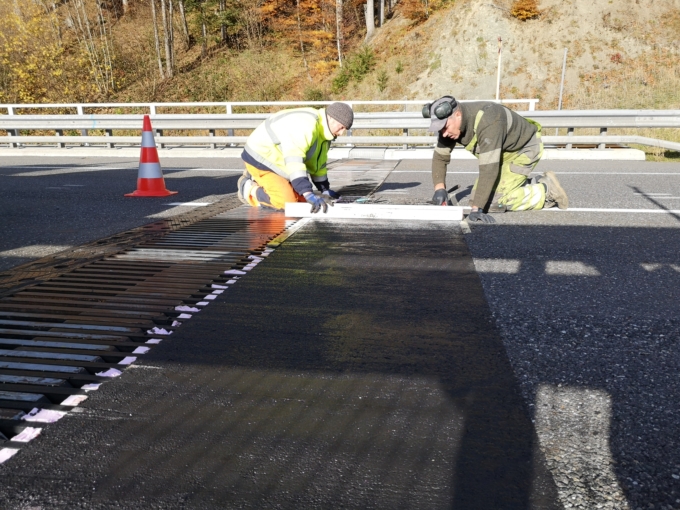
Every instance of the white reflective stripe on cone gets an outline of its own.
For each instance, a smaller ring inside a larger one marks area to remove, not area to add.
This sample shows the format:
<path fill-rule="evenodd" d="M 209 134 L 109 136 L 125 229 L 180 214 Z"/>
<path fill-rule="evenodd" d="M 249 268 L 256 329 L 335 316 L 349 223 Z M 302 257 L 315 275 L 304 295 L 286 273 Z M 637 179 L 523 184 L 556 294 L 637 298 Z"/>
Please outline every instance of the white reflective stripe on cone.
<path fill-rule="evenodd" d="M 153 132 L 149 131 L 143 131 L 142 134 L 142 147 L 156 147 Z"/>
<path fill-rule="evenodd" d="M 158 163 L 140 163 L 139 165 L 138 178 L 145 178 L 149 179 L 156 178 L 161 178 L 163 177 L 160 164 Z"/>

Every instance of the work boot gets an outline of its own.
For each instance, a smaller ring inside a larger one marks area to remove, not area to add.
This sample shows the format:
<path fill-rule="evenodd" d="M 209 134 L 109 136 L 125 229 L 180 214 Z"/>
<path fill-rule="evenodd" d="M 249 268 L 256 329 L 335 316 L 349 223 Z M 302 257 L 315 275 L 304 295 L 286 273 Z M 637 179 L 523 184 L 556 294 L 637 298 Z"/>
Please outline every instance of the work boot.
<path fill-rule="evenodd" d="M 240 201 L 246 205 L 250 205 L 247 199 L 250 193 L 253 183 L 252 179 L 250 175 L 246 169 L 242 176 L 238 179 L 237 184 L 237 195 Z"/>
<path fill-rule="evenodd" d="M 546 191 L 545 208 L 548 208 L 557 205 L 559 209 L 568 209 L 568 197 L 565 191 L 561 186 L 554 172 L 552 171 L 546 171 L 542 177 L 538 178 L 538 183 L 544 184 L 546 187 Z"/>

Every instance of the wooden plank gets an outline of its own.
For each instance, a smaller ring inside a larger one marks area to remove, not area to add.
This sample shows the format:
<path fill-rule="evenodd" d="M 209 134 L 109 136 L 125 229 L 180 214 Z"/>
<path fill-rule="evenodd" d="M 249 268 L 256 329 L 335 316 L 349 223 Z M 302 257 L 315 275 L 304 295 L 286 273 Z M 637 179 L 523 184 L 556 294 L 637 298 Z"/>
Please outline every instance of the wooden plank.
<path fill-rule="evenodd" d="M 325 219 L 376 219 L 422 221 L 461 221 L 463 217 L 463 207 L 457 206 L 436 206 L 365 204 L 336 204 L 328 209 L 327 213 L 320 212 L 315 214 L 310 213 L 311 206 L 306 203 L 286 203 L 285 210 L 286 217 L 299 217 Z"/>

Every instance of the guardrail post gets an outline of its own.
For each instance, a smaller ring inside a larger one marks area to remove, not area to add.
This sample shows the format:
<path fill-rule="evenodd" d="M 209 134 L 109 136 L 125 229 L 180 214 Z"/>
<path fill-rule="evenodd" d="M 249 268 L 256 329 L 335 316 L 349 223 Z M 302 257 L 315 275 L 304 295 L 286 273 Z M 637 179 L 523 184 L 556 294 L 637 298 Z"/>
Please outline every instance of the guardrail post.
<path fill-rule="evenodd" d="M 215 135 L 215 131 L 216 130 L 213 129 L 209 130 L 209 135 L 210 137 L 214 137 Z M 210 146 L 211 149 L 216 149 L 216 145 L 215 143 L 211 143 Z"/>
<path fill-rule="evenodd" d="M 18 130 L 7 130 L 8 136 L 11 137 L 13 136 L 16 137 L 18 136 Z M 8 115 L 15 115 L 14 108 L 15 107 L 9 106 L 7 108 L 8 111 Z M 19 144 L 10 141 L 9 146 L 10 148 L 14 148 L 18 147 Z"/>
<path fill-rule="evenodd" d="M 106 129 L 105 132 L 105 136 L 108 137 L 112 136 L 112 130 L 110 129 Z M 114 148 L 114 144 L 112 143 L 107 143 L 107 148 Z"/>
<path fill-rule="evenodd" d="M 84 116 L 84 109 L 82 105 L 78 105 L 76 106 L 78 115 L 83 116 Z M 81 136 L 88 136 L 88 130 L 86 129 L 81 129 Z M 89 146 L 89 143 L 85 143 L 84 146 Z"/>
<path fill-rule="evenodd" d="M 605 127 L 601 128 L 600 129 L 600 135 L 602 136 L 606 136 L 607 134 L 607 128 Z M 598 145 L 598 149 L 604 149 L 606 148 L 606 144 L 604 143 L 602 143 Z"/>
<path fill-rule="evenodd" d="M 575 128 L 571 127 L 567 129 L 567 136 L 574 136 L 574 129 Z M 566 149 L 572 149 L 572 147 L 573 147 L 571 143 L 569 143 L 566 145 Z"/>
<path fill-rule="evenodd" d="M 228 115 L 232 115 L 233 113 L 232 106 L 230 103 L 226 105 L 226 112 Z M 234 130 L 232 129 L 228 129 L 227 131 L 227 135 L 230 136 L 234 136 Z M 231 144 L 229 145 L 234 145 L 232 144 Z"/>
<path fill-rule="evenodd" d="M 406 129 L 403 129 L 402 136 L 409 136 L 409 132 L 408 128 L 404 128 Z M 404 102 L 402 111 L 405 112 L 406 112 L 407 108 L 406 102 L 405 104 Z M 402 149 L 407 150 L 408 148 L 408 144 L 404 144 L 402 147 Z"/>
<path fill-rule="evenodd" d="M 59 129 L 55 130 L 56 137 L 62 137 L 63 135 L 63 130 Z M 66 145 L 62 142 L 58 142 L 57 145 L 58 148 L 64 148 L 65 146 Z"/>
<path fill-rule="evenodd" d="M 157 111 L 156 106 L 158 106 L 154 104 L 150 104 L 149 107 L 150 115 L 156 115 Z M 163 136 L 163 132 L 164 131 L 155 129 L 153 130 L 154 134 L 154 139 L 157 135 L 157 137 L 161 137 Z M 160 143 L 158 144 L 160 148 L 164 148 L 164 143 Z"/>

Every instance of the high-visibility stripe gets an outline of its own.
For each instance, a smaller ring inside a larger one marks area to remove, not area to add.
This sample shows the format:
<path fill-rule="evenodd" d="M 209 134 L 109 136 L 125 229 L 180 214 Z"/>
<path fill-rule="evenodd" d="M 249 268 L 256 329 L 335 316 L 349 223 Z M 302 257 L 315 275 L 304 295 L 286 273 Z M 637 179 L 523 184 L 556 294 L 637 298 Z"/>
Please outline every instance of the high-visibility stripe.
<path fill-rule="evenodd" d="M 140 163 L 139 167 L 138 178 L 143 179 L 150 179 L 161 178 L 163 177 L 160 164 L 158 163 Z"/>
<path fill-rule="evenodd" d="M 292 182 L 296 179 L 299 178 L 305 178 L 307 177 L 307 173 L 306 168 L 305 170 L 297 171 L 292 172 L 288 177 L 289 181 Z"/>
<path fill-rule="evenodd" d="M 292 110 L 280 114 L 276 114 L 270 117 L 265 120 L 265 128 L 271 139 L 274 145 L 280 145 L 281 142 L 274 132 L 272 127 L 272 123 L 286 117 L 290 115 L 303 114 L 309 115 L 313 116 L 316 121 L 317 117 L 317 114 L 311 112 L 305 111 L 296 110 Z"/>
<path fill-rule="evenodd" d="M 154 136 L 152 131 L 143 131 L 142 134 L 142 147 L 156 147 Z"/>
<path fill-rule="evenodd" d="M 513 124 L 513 119 L 511 111 L 509 109 L 505 109 L 505 111 L 507 119 L 507 131 L 511 131 L 510 130 Z"/>
<path fill-rule="evenodd" d="M 145 163 L 159 163 L 159 159 L 157 149 L 154 147 L 141 147 L 140 162 Z"/>
<path fill-rule="evenodd" d="M 291 163 L 300 163 L 300 164 L 304 163 L 304 158 L 300 156 L 286 156 L 288 157 L 284 157 L 284 161 L 287 165 Z"/>
<path fill-rule="evenodd" d="M 249 146 L 246 141 L 244 149 L 245 152 L 256 161 L 272 171 L 278 175 L 284 178 L 288 179 L 288 174 L 281 168 L 272 162 L 262 156 L 254 149 Z"/>
<path fill-rule="evenodd" d="M 497 163 L 500 161 L 501 153 L 501 149 L 499 148 L 489 152 L 485 152 L 479 155 L 479 164 L 480 166 L 488 164 Z"/>
<path fill-rule="evenodd" d="M 281 144 L 281 142 L 276 135 L 271 127 L 271 118 L 269 118 L 265 120 L 265 128 L 273 144 L 277 146 Z"/>

